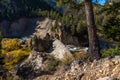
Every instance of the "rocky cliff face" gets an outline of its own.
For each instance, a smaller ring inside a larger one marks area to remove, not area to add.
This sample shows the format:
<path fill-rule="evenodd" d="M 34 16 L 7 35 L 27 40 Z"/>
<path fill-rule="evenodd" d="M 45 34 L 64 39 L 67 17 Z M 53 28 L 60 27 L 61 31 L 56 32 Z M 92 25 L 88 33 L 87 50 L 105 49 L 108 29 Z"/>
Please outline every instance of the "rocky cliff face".
<path fill-rule="evenodd" d="M 34 34 L 34 35 L 41 36 L 39 37 L 43 39 L 43 37 L 44 39 L 47 33 L 50 37 L 50 38 L 54 39 L 58 39 L 62 41 L 64 44 L 68 44 L 79 45 L 79 42 L 77 37 L 70 35 L 71 34 L 67 31 L 69 30 L 64 29 L 67 28 L 65 26 L 61 26 L 61 23 L 57 22 L 57 24 L 55 20 L 51 20 L 47 18 L 44 19 L 46 20 L 40 21 L 39 21 L 37 26 L 35 30 L 36 30 Z M 57 25 L 56 24 L 58 25 L 52 30 L 53 26 Z"/>

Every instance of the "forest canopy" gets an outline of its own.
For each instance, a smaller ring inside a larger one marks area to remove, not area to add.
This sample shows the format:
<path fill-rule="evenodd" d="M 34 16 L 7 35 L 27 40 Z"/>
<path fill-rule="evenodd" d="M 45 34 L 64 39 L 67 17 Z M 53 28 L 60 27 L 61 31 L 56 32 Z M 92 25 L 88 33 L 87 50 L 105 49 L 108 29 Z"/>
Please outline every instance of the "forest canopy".
<path fill-rule="evenodd" d="M 39 9 L 44 10 L 48 10 L 49 12 L 52 8 L 48 3 L 43 0 L 33 0 L 35 1 L 31 0 L 0 0 L 0 15 L 1 19 L 9 19 L 9 20 L 21 17 L 30 17 L 35 16 L 37 15 L 33 14 L 33 12 Z"/>

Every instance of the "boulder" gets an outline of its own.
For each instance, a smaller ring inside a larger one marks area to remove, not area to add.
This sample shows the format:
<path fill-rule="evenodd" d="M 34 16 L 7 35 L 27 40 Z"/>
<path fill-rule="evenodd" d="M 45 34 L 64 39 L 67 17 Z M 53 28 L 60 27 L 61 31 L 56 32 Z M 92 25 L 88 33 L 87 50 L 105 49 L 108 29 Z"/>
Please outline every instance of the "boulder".
<path fill-rule="evenodd" d="M 61 60 L 65 58 L 66 57 L 71 57 L 72 59 L 72 54 L 71 53 L 68 49 L 66 46 L 65 48 L 65 46 L 60 40 L 56 39 L 53 43 L 53 51 L 49 54 L 55 55 L 53 56 Z"/>

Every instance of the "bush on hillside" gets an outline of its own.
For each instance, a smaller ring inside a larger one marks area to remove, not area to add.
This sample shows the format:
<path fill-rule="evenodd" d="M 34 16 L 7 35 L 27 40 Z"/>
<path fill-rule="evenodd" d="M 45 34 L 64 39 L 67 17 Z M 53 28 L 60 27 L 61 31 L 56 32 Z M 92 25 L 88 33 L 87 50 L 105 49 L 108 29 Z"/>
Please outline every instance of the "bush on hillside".
<path fill-rule="evenodd" d="M 59 60 L 54 57 L 55 56 L 48 54 L 50 53 L 45 53 L 45 55 L 46 55 L 48 60 L 46 64 L 47 68 L 47 70 L 51 73 L 57 70 L 58 66 L 60 62 Z"/>
<path fill-rule="evenodd" d="M 2 49 L 9 52 L 9 51 L 16 50 L 20 48 L 20 44 L 18 39 L 10 39 L 6 38 L 2 40 Z"/>
<path fill-rule="evenodd" d="M 52 59 L 52 61 L 51 59 L 47 65 L 48 71 L 52 71 L 53 72 L 57 70 L 57 66 L 59 65 L 59 61 L 55 59 Z"/>
<path fill-rule="evenodd" d="M 114 16 L 110 16 L 108 20 L 106 21 L 105 22 L 103 26 L 101 31 L 103 35 L 107 38 L 115 41 L 119 41 L 120 39 L 120 18 L 118 18 Z"/>
<path fill-rule="evenodd" d="M 118 47 L 107 49 L 105 49 L 101 50 L 102 57 L 112 57 L 116 55 L 120 55 L 120 47 L 116 46 Z"/>
<path fill-rule="evenodd" d="M 3 38 L 2 43 L 2 51 L 1 52 L 3 56 L 4 54 L 4 62 L 5 62 L 4 66 L 8 69 L 14 69 L 15 68 L 14 65 L 15 64 L 21 61 L 22 60 L 31 53 L 30 47 L 30 43 L 28 42 L 27 41 L 25 45 L 27 46 L 25 48 L 23 47 L 22 46 L 19 41 L 19 40 L 15 38 L 16 39 Z"/>
<path fill-rule="evenodd" d="M 3 65 L 9 69 L 14 69 L 14 66 L 13 65 L 19 62 L 27 57 L 30 53 L 31 52 L 25 51 L 21 50 L 23 49 L 19 49 L 17 50 L 11 51 L 6 54 L 5 55 L 5 65 Z"/>

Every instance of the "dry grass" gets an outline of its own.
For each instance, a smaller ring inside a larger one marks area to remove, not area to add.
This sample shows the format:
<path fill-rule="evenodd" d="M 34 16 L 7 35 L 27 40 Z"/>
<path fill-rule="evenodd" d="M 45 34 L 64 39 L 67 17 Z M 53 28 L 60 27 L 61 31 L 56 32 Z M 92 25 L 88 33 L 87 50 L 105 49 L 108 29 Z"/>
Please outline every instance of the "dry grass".
<path fill-rule="evenodd" d="M 89 56 L 82 50 L 78 52 L 74 52 L 73 55 L 74 59 L 85 59 Z"/>

